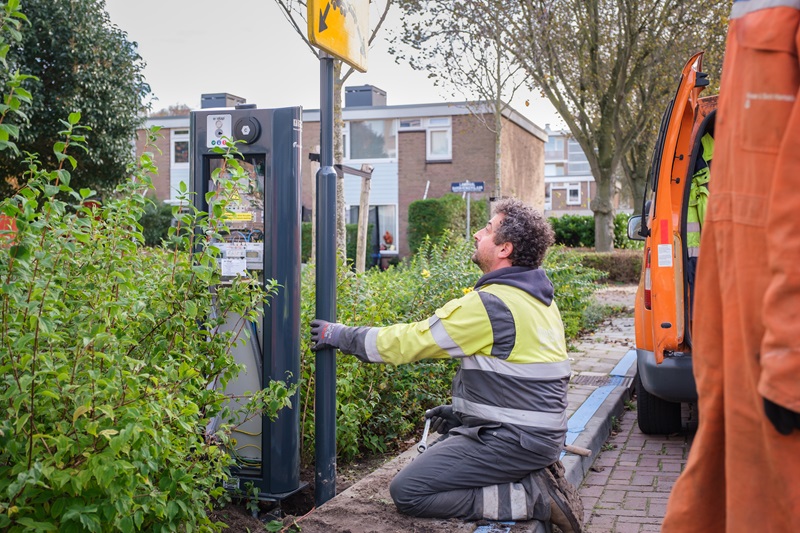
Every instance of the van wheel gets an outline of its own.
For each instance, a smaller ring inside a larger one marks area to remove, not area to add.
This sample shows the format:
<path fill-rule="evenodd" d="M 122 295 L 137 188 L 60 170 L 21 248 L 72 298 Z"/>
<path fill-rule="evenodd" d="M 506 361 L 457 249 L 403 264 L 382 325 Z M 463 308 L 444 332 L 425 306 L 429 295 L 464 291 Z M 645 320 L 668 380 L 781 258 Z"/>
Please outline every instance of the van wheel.
<path fill-rule="evenodd" d="M 682 431 L 681 404 L 664 400 L 649 393 L 643 386 L 640 376 L 637 372 L 636 380 L 638 425 L 643 434 L 654 435 L 667 435 Z"/>

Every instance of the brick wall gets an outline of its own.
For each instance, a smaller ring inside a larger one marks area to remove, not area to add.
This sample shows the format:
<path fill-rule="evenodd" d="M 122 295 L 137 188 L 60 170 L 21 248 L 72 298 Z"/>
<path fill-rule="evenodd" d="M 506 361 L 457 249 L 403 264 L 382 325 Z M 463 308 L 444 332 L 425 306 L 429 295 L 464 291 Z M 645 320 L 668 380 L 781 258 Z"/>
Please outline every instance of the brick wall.
<path fill-rule="evenodd" d="M 163 129 L 159 132 L 154 148 L 153 146 L 147 147 L 146 151 L 153 154 L 154 163 L 158 168 L 158 174 L 151 177 L 155 191 L 156 196 L 159 201 L 169 200 L 170 196 L 169 183 L 170 185 L 170 166 L 171 160 L 170 129 Z M 136 154 L 137 158 L 145 151 L 145 146 L 147 138 L 147 132 L 141 129 L 137 130 L 136 149 Z"/>
<path fill-rule="evenodd" d="M 452 116 L 452 160 L 445 162 L 426 162 L 426 135 L 424 131 L 399 133 L 399 170 L 399 205 L 398 212 L 400 233 L 403 237 L 399 250 L 401 256 L 409 254 L 407 233 L 409 204 L 424 197 L 426 186 L 429 180 L 427 198 L 438 198 L 450 192 L 451 183 L 466 181 L 485 181 L 485 193 L 471 195 L 473 201 L 486 198 L 493 189 L 494 147 L 493 135 L 484 125 L 471 115 Z"/>
<path fill-rule="evenodd" d="M 541 211 L 544 207 L 544 142 L 509 120 L 503 118 L 503 127 L 501 137 L 501 195 L 506 196 L 513 196 L 531 205 Z"/>

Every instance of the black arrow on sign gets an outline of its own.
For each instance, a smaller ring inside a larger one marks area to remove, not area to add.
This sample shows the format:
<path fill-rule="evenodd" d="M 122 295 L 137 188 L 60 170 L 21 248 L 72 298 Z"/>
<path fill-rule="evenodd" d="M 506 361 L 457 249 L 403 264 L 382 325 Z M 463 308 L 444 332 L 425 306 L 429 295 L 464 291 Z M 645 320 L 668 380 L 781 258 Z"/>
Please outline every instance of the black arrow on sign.
<path fill-rule="evenodd" d="M 325 21 L 328 14 L 331 6 L 330 1 L 326 6 L 324 13 L 320 10 L 319 33 L 325 31 L 328 27 Z"/>

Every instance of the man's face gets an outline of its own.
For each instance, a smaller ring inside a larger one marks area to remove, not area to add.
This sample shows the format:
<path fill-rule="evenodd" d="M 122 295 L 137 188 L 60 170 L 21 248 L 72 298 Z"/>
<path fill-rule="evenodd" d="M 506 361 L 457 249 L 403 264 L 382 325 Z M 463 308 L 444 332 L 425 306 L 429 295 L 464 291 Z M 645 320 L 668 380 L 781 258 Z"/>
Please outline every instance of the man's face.
<path fill-rule="evenodd" d="M 471 259 L 485 274 L 497 268 L 498 263 L 502 258 L 498 255 L 505 244 L 494 244 L 495 234 L 506 214 L 499 213 L 493 217 L 485 226 L 474 234 L 475 244 L 476 249 Z"/>

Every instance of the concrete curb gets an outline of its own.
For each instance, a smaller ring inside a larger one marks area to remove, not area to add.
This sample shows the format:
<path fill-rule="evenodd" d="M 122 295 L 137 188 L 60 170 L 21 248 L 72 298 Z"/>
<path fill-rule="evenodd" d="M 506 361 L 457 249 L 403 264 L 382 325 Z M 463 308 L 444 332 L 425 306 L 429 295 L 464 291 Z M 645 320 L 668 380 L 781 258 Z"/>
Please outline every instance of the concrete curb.
<path fill-rule="evenodd" d="M 625 407 L 625 401 L 631 399 L 634 379 L 625 379 L 623 383 L 615 388 L 608 396 L 594 414 L 591 419 L 575 441 L 574 445 L 590 449 L 593 454 L 589 457 L 568 454 L 561 459 L 565 469 L 565 477 L 576 487 L 580 486 L 597 457 L 603 445 L 611 434 L 612 428 L 612 417 L 619 418 Z M 636 368 L 634 364 L 631 371 L 633 376 L 625 376 L 631 378 L 635 377 Z"/>

